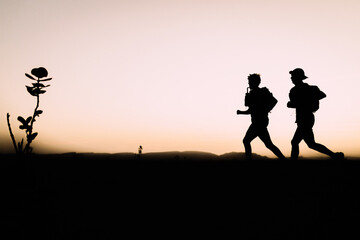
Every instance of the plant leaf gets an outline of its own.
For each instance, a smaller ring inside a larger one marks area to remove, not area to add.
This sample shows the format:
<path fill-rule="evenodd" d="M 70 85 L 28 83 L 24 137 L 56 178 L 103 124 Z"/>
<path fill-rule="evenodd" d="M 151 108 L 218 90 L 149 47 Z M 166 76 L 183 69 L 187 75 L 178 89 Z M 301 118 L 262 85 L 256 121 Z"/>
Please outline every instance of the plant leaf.
<path fill-rule="evenodd" d="M 29 74 L 25 73 L 25 75 L 29 78 L 33 80 L 36 80 L 34 77 Z"/>
<path fill-rule="evenodd" d="M 40 92 L 40 89 L 38 88 L 33 88 L 32 91 L 34 95 L 34 96 L 38 96 Z"/>
<path fill-rule="evenodd" d="M 37 132 L 35 133 L 34 133 L 30 135 L 28 135 L 28 140 L 31 141 L 35 139 L 38 134 Z"/>
<path fill-rule="evenodd" d="M 28 127 L 29 126 L 21 125 L 18 127 L 21 129 L 27 129 Z"/>
<path fill-rule="evenodd" d="M 32 87 L 26 86 L 28 92 L 33 96 L 36 96 L 39 95 L 34 92 L 34 88 Z"/>
<path fill-rule="evenodd" d="M 39 78 L 47 77 L 48 75 L 48 74 L 47 70 L 43 67 L 38 67 L 40 68 L 36 68 L 32 69 L 31 74 Z"/>
<path fill-rule="evenodd" d="M 44 112 L 41 110 L 37 110 L 35 113 L 36 116 L 38 116 Z"/>
<path fill-rule="evenodd" d="M 46 78 L 48 79 L 38 80 L 41 81 L 49 81 L 53 79 L 51 78 Z"/>
<path fill-rule="evenodd" d="M 28 122 L 29 124 L 32 118 L 30 115 L 26 120 L 26 125 L 28 125 Z"/>
<path fill-rule="evenodd" d="M 22 141 L 18 143 L 18 148 L 20 152 L 22 151 L 24 139 L 22 139 Z"/>
<path fill-rule="evenodd" d="M 25 125 L 26 123 L 25 119 L 23 118 L 24 117 L 18 116 L 17 120 L 21 122 L 21 123 Z"/>
<path fill-rule="evenodd" d="M 39 94 L 42 94 L 46 92 L 46 90 L 41 90 L 40 89 Z"/>
<path fill-rule="evenodd" d="M 44 87 L 46 86 L 40 83 L 32 83 L 33 87 Z"/>

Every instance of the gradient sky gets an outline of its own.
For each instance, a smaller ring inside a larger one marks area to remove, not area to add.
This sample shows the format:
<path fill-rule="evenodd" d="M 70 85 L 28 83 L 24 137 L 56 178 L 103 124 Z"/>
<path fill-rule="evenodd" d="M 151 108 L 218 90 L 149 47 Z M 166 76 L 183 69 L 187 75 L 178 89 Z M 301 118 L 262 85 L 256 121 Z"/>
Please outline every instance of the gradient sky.
<path fill-rule="evenodd" d="M 269 130 L 274 143 L 289 157 L 291 147 L 290 142 L 296 128 L 294 110 L 286 108 L 288 93 L 292 85 L 288 71 L 298 67 L 303 68 L 310 84 L 318 85 L 327 95 L 316 114 L 316 123 L 314 129 L 316 140 L 334 151 L 343 151 L 345 155 L 360 156 L 360 112 L 358 106 L 360 102 L 360 2 L 356 0 L 194 0 L 23 0 L 0 0 L 0 71 L 1 75 L 0 102 L 0 151 L 13 151 L 6 123 L 6 113 L 10 112 L 13 131 L 18 141 L 25 135 L 18 128 L 17 116 L 30 116 L 36 104 L 36 98 L 29 95 L 24 86 L 32 82 L 23 75 L 35 67 L 45 66 L 53 78 L 47 91 L 40 99 L 40 107 L 45 113 L 34 123 L 34 130 L 40 134 L 34 142 L 35 151 L 40 153 L 53 152 L 136 152 L 139 145 L 143 145 L 144 152 L 184 150 L 206 151 L 218 154 L 235 151 L 244 152 L 242 140 L 250 123 L 250 116 L 236 116 L 236 109 L 245 109 L 243 100 L 247 85 L 247 76 L 251 73 L 261 73 L 262 85 L 268 87 L 279 102 L 270 115 Z M 272 153 L 264 147 L 260 140 L 256 139 L 252 144 L 255 153 L 273 157 Z M 300 154 L 304 156 L 317 155 L 302 142 Z"/>

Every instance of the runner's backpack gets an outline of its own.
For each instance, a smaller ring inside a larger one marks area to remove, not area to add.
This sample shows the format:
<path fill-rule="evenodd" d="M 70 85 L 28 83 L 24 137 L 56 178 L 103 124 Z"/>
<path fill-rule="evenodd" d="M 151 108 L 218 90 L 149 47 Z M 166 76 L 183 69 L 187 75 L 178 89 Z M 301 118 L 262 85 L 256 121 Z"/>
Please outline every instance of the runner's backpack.
<path fill-rule="evenodd" d="M 262 88 L 260 88 L 255 94 L 254 92 L 246 93 L 245 98 L 245 106 L 249 106 L 247 107 L 253 106 L 258 109 L 263 109 L 268 113 L 274 108 L 278 101 L 277 100 L 269 90 L 265 87 Z"/>
<path fill-rule="evenodd" d="M 307 97 L 307 105 L 310 111 L 315 112 L 319 109 L 320 100 L 326 97 L 326 94 L 320 90 L 317 86 L 309 85 Z"/>

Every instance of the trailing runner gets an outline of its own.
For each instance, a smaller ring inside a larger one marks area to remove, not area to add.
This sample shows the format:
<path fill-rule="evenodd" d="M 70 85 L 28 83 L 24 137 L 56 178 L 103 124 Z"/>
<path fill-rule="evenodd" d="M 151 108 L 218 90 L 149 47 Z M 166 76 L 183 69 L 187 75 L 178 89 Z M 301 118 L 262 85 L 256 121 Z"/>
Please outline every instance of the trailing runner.
<path fill-rule="evenodd" d="M 291 157 L 292 160 L 297 160 L 299 153 L 299 144 L 303 139 L 308 146 L 308 147 L 319 152 L 327 155 L 334 159 L 343 160 L 345 155 L 341 152 L 334 153 L 323 145 L 315 142 L 314 135 L 312 128 L 313 128 L 315 122 L 315 118 L 314 114 L 319 108 L 319 100 L 320 100 L 326 97 L 326 94 L 321 91 L 317 86 L 312 86 L 302 81 L 308 78 L 303 71 L 300 67 L 290 71 L 292 81 L 295 86 L 290 90 L 289 96 L 290 100 L 287 105 L 287 107 L 296 109 L 296 122 L 298 126 L 291 142 L 292 146 Z"/>

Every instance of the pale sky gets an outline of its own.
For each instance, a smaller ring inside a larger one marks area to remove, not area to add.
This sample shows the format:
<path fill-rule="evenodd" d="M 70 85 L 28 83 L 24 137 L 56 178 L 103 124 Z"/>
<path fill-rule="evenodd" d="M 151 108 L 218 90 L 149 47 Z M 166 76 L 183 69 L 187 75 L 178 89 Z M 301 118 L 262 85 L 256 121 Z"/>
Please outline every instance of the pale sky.
<path fill-rule="evenodd" d="M 269 131 L 273 141 L 286 156 L 290 155 L 292 137 L 296 128 L 294 110 L 286 107 L 289 91 L 293 86 L 290 80 L 289 71 L 301 66 L 304 70 L 309 84 L 316 85 L 327 94 L 316 114 L 316 123 L 314 129 L 316 140 L 334 151 L 343 151 L 345 155 L 359 156 L 360 128 L 359 124 L 360 80 L 359 66 L 360 46 L 360 2 L 356 0 L 287 0 L 167 0 L 100 0 L 0 0 L 0 68 L 2 88 L 0 88 L 0 152 L 13 151 L 6 121 L 6 112 L 10 113 L 13 130 L 18 142 L 25 134 L 18 127 L 17 116 L 31 116 L 37 100 L 27 93 L 25 86 L 32 83 L 24 74 L 36 67 L 46 67 L 53 78 L 46 93 L 40 97 L 40 108 L 44 113 L 34 124 L 34 131 L 40 132 L 34 143 L 35 152 L 136 152 L 139 145 L 144 146 L 144 152 L 167 151 L 204 151 L 218 154 L 244 151 L 242 140 L 250 123 L 250 116 L 236 116 L 236 109 L 246 110 L 243 100 L 247 85 L 247 76 L 251 73 L 260 73 L 262 78 L 261 86 L 266 86 L 279 101 L 270 115 Z M 252 144 L 254 153 L 275 157 L 257 138 Z M 302 142 L 300 152 L 302 156 L 318 155 Z"/>

